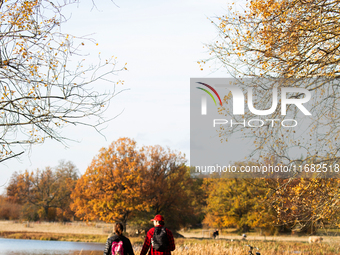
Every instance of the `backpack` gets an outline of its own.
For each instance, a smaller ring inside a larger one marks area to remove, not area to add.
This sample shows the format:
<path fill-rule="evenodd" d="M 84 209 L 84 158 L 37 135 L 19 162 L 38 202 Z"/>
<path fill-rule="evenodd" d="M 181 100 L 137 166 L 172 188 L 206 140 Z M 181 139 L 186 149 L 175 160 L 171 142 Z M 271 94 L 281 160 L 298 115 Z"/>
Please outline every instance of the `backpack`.
<path fill-rule="evenodd" d="M 168 242 L 169 243 L 166 231 L 164 227 L 155 227 L 154 233 L 152 239 L 151 238 L 152 247 L 157 251 L 164 252 L 168 246 Z"/>
<path fill-rule="evenodd" d="M 113 241 L 112 244 L 112 250 L 111 254 L 114 255 L 124 255 L 123 241 L 118 241 L 120 242 Z"/>

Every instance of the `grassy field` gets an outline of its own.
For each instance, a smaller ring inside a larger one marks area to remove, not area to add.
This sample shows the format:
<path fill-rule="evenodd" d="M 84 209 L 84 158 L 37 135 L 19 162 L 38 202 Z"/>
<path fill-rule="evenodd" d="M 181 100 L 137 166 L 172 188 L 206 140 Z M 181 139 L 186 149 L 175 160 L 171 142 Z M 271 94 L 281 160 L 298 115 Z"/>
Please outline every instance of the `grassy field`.
<path fill-rule="evenodd" d="M 340 248 L 338 244 L 322 243 L 324 244 L 312 244 L 296 242 L 270 242 L 258 241 L 256 242 L 249 242 L 250 246 L 251 245 L 258 247 L 261 255 L 275 255 L 279 254 L 286 255 L 291 254 L 318 255 L 334 255 L 340 253 Z M 248 254 L 249 249 L 246 245 L 248 242 L 232 242 L 225 240 L 206 240 L 206 242 L 202 242 L 190 240 L 185 240 L 176 240 L 176 244 L 178 248 L 175 250 L 174 255 L 198 255 L 209 254 L 244 255 Z"/>
<path fill-rule="evenodd" d="M 19 239 L 23 239 L 44 240 L 63 241 L 84 242 L 92 242 L 105 243 L 107 238 L 107 235 L 102 235 L 80 234 L 74 234 L 52 233 L 36 232 L 14 231 L 0 231 L 0 237 L 4 238 Z"/>
<path fill-rule="evenodd" d="M 318 244 L 311 244 L 307 243 L 308 237 L 282 236 L 273 236 L 269 237 L 259 236 L 252 234 L 248 236 L 247 240 L 241 240 L 241 236 L 227 232 L 222 232 L 221 239 L 202 238 L 202 231 L 193 230 L 195 231 L 185 231 L 181 232 L 186 238 L 175 238 L 176 250 L 171 254 L 176 255 L 224 254 L 244 255 L 248 254 L 249 249 L 246 245 L 254 246 L 259 248 L 259 252 L 263 255 L 285 254 L 328 255 L 340 254 L 340 237 L 324 237 L 325 242 Z M 108 224 L 99 224 L 71 223 L 67 224 L 57 223 L 22 223 L 10 221 L 0 221 L 0 237 L 6 238 L 27 239 L 48 240 L 105 243 L 109 233 L 112 229 L 112 225 Z M 130 239 L 134 246 L 136 254 L 138 255 L 144 240 L 144 237 L 131 237 Z"/>
<path fill-rule="evenodd" d="M 56 222 L 55 223 L 45 222 L 40 223 L 38 222 L 28 222 L 4 221 L 0 221 L 0 231 L 31 232 L 53 233 L 72 234 L 83 234 L 102 235 L 106 235 L 111 232 L 112 228 L 112 224 L 107 224 L 101 223 L 103 224 L 91 223 L 87 224 L 83 222 L 62 223 Z"/>
<path fill-rule="evenodd" d="M 86 224 L 81 222 L 75 223 L 38 223 L 32 223 L 22 222 L 22 223 L 11 221 L 0 221 L 0 237 L 5 238 L 24 239 L 47 240 L 67 241 L 86 242 L 99 242 L 104 243 L 112 229 L 112 225 L 108 224 Z"/>

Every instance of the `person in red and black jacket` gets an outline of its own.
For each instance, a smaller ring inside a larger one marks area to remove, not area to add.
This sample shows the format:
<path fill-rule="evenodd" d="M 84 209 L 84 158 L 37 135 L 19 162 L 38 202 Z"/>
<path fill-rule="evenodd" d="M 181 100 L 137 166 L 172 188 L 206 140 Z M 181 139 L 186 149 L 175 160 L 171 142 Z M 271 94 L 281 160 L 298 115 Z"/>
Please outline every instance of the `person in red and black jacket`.
<path fill-rule="evenodd" d="M 155 227 L 151 228 L 147 233 L 140 255 L 146 255 L 149 250 L 149 255 L 171 255 L 171 251 L 175 251 L 175 244 L 172 232 L 169 229 L 165 228 L 166 233 L 168 238 L 168 244 L 166 249 L 162 252 L 163 251 L 158 251 L 153 248 L 151 242 L 152 237 L 153 239 L 154 232 L 156 227 L 164 227 L 164 220 L 163 216 L 159 215 L 156 215 L 154 219 L 150 220 L 153 221 Z"/>

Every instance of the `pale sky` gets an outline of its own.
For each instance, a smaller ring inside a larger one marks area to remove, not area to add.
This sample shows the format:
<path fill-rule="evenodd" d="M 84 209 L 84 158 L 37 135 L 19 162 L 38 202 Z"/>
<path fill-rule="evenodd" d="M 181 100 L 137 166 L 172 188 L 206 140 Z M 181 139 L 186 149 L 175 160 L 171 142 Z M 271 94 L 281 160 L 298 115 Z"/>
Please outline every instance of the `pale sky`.
<path fill-rule="evenodd" d="M 97 1 L 97 8 L 92 9 L 91 3 L 82 3 L 69 9 L 72 14 L 63 31 L 78 36 L 89 35 L 96 40 L 99 46 L 87 44 L 84 48 L 84 53 L 89 53 L 88 59 L 94 58 L 100 50 L 102 56 L 116 56 L 121 67 L 127 62 L 128 70 L 117 74 L 117 80 L 121 79 L 125 81 L 125 86 L 116 89 L 130 89 L 118 95 L 111 103 L 106 115 L 112 117 L 123 111 L 119 116 L 106 125 L 103 131 L 105 138 L 92 129 L 79 126 L 65 129 L 63 134 L 79 142 L 68 142 L 68 148 L 54 141 L 48 141 L 43 144 L 33 146 L 30 152 L 26 152 L 20 159 L 13 159 L 6 161 L 0 166 L 1 182 L 0 193 L 4 190 L 4 186 L 14 171 L 34 170 L 38 168 L 53 167 L 57 165 L 60 160 L 71 161 L 75 164 L 81 173 L 85 172 L 87 167 L 100 148 L 109 146 L 111 142 L 121 137 L 134 138 L 139 146 L 156 144 L 185 153 L 189 160 L 190 132 L 190 103 L 189 86 L 191 77 L 228 77 L 226 73 L 222 71 L 213 73 L 207 68 L 201 71 L 196 61 L 209 57 L 207 50 L 202 47 L 204 43 L 213 42 L 218 33 L 207 17 L 212 18 L 224 14 L 228 6 L 228 0 L 184 0 L 162 1 L 157 0 L 139 1 L 131 1 L 115 0 L 116 5 L 108 0 Z"/>

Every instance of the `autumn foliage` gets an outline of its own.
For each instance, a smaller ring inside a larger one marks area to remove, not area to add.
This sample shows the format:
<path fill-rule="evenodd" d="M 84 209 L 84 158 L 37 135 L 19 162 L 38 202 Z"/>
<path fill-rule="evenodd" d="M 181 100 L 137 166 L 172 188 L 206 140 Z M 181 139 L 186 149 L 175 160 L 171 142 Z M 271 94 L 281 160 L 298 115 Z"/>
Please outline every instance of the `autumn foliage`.
<path fill-rule="evenodd" d="M 150 207 L 149 213 L 147 214 L 149 217 L 156 214 L 162 214 L 166 219 L 167 225 L 177 229 L 182 226 L 186 226 L 197 222 L 200 213 L 200 209 L 199 205 L 203 197 L 200 196 L 197 183 L 199 181 L 191 179 L 188 167 L 186 165 L 186 160 L 184 156 L 179 153 L 175 153 L 169 149 L 165 149 L 160 146 L 150 146 L 143 149 L 145 160 L 143 171 L 143 199 L 147 202 Z"/>
<path fill-rule="evenodd" d="M 79 180 L 72 195 L 73 202 L 72 207 L 78 217 L 85 220 L 92 220 L 97 219 L 108 222 L 113 222 L 118 220 L 126 223 L 135 211 L 147 209 L 148 207 L 147 201 L 143 201 L 142 192 L 142 181 L 141 177 L 143 157 L 136 147 L 135 141 L 127 138 L 125 139 L 120 139 L 113 143 L 107 148 L 100 149 L 99 155 L 95 157 L 85 173 Z"/>
<path fill-rule="evenodd" d="M 1 212 L 0 219 L 15 219 L 61 221 L 79 219 L 87 221 L 120 222 L 137 226 L 139 228 L 147 228 L 155 214 L 161 214 L 165 217 L 167 226 L 175 230 L 187 226 L 199 226 L 201 222 L 205 227 L 224 228 L 235 228 L 242 233 L 254 229 L 259 229 L 269 234 L 292 231 L 297 232 L 314 233 L 320 228 L 335 227 L 340 225 L 339 219 L 338 192 L 340 185 L 338 179 L 306 178 L 295 179 L 261 178 L 226 178 L 222 175 L 215 178 L 191 178 L 189 168 L 186 164 L 186 159 L 182 154 L 160 146 L 138 147 L 134 139 L 120 138 L 109 146 L 101 149 L 83 175 L 79 177 L 77 170 L 73 164 L 62 162 L 55 168 L 48 167 L 31 172 L 14 173 L 6 189 L 6 196 L 0 197 Z M 255 164 L 252 162 L 234 162 L 238 166 Z"/>
<path fill-rule="evenodd" d="M 62 143 L 66 138 L 59 132 L 69 123 L 85 125 L 95 127 L 103 123 L 105 119 L 102 114 L 108 103 L 115 94 L 115 77 L 111 77 L 115 72 L 115 58 L 110 57 L 105 60 L 98 59 L 98 63 L 87 63 L 85 55 L 81 51 L 81 47 L 86 43 L 96 44 L 88 38 L 77 38 L 72 35 L 62 33 L 61 27 L 68 20 L 64 15 L 64 8 L 79 1 L 67 0 L 63 1 L 31 0 L 1 0 L 0 5 L 0 33 L 1 39 L 0 62 L 0 136 L 0 162 L 21 155 L 31 144 L 42 143 L 47 139 L 53 139 Z M 102 93 L 98 87 L 95 91 L 88 85 L 105 78 L 105 84 L 111 85 Z M 87 117 L 92 116 L 93 121 L 89 122 Z"/>
<path fill-rule="evenodd" d="M 34 172 L 28 172 L 27 170 L 23 173 L 19 173 L 15 172 L 12 176 L 9 184 L 7 187 L 7 193 L 6 200 L 11 203 L 21 205 L 22 209 L 22 218 L 32 220 L 69 220 L 73 219 L 73 213 L 70 209 L 70 196 L 73 189 L 78 178 L 77 170 L 73 164 L 69 162 L 62 162 L 54 169 L 47 167 L 43 170 L 38 169 Z"/>
<path fill-rule="evenodd" d="M 125 224 L 129 221 L 137 222 L 142 225 L 149 222 L 152 217 L 156 214 L 162 214 L 166 217 L 167 224 L 175 228 L 190 222 L 189 217 L 194 215 L 194 210 L 191 199 L 193 192 L 190 187 L 192 182 L 187 168 L 184 157 L 159 146 L 151 146 L 139 149 L 134 140 L 127 138 L 122 138 L 112 143 L 108 148 L 101 149 L 99 153 L 94 159 L 84 175 L 80 178 L 72 195 L 73 201 L 72 208 L 75 212 L 77 216 L 84 220 L 93 220 L 97 219 L 107 222 L 121 221 Z"/>
<path fill-rule="evenodd" d="M 254 0 L 249 2 L 244 10 L 238 12 L 236 6 L 230 6 L 226 15 L 221 16 L 216 24 L 219 30 L 220 38 L 213 44 L 207 45 L 211 50 L 211 55 L 219 60 L 222 65 L 235 75 L 274 77 L 290 77 L 301 78 L 323 76 L 338 78 L 339 72 L 339 26 L 339 0 L 320 0 L 316 1 L 310 0 L 305 1 L 285 0 L 274 1 L 270 0 Z M 241 64 L 245 68 L 240 68 Z"/>
<path fill-rule="evenodd" d="M 316 228 L 332 223 L 336 225 L 339 205 L 338 197 L 339 195 L 338 170 L 334 171 L 329 170 L 339 166 L 339 105 L 340 93 L 339 89 L 340 57 L 339 36 L 340 0 L 308 0 L 304 1 L 286 0 L 253 0 L 248 2 L 244 8 L 231 4 L 224 14 L 213 21 L 218 31 L 218 38 L 213 42 L 206 45 L 209 50 L 210 57 L 198 63 L 202 66 L 211 61 L 237 79 L 251 78 L 255 82 L 240 87 L 244 91 L 251 87 L 254 93 L 260 95 L 254 104 L 255 109 L 269 109 L 273 101 L 274 88 L 302 88 L 311 92 L 311 98 L 306 106 L 313 115 L 306 117 L 293 106 L 288 107 L 287 115 L 283 115 L 277 107 L 274 113 L 265 116 L 266 118 L 282 120 L 291 118 L 298 122 L 298 127 L 291 129 L 266 125 L 262 128 L 246 129 L 239 128 L 219 130 L 221 140 L 226 141 L 235 134 L 252 139 L 253 145 L 249 157 L 254 156 L 259 163 L 274 155 L 276 164 L 307 166 L 325 166 L 326 172 L 313 173 L 307 176 L 299 175 L 302 179 L 273 180 L 269 182 L 267 200 L 275 218 L 274 225 L 298 231 L 314 232 Z M 287 98 L 301 99 L 305 97 L 304 93 L 287 93 Z M 219 110 L 224 116 L 229 114 L 227 107 L 229 94 L 224 100 L 225 107 Z M 255 117 L 251 113 L 246 113 L 237 120 L 248 120 Z M 335 177 L 331 179 L 318 179 L 318 177 Z"/>
<path fill-rule="evenodd" d="M 21 216 L 21 206 L 18 204 L 7 200 L 5 196 L 0 195 L 0 209 L 1 207 L 0 214 L 0 219 L 11 220 L 16 220 L 20 218 Z"/>
<path fill-rule="evenodd" d="M 287 111 L 287 115 L 281 115 L 279 108 L 272 114 L 265 116 L 269 119 L 295 119 L 303 131 L 285 129 L 280 126 L 274 127 L 268 125 L 261 129 L 250 129 L 239 133 L 237 129 L 230 132 L 221 131 L 220 135 L 224 141 L 236 132 L 244 137 L 252 137 L 254 141 L 254 153 L 265 155 L 274 153 L 280 161 L 289 164 L 301 159 L 303 163 L 326 163 L 330 165 L 338 163 L 339 159 L 337 142 L 339 138 L 339 101 L 340 95 L 338 78 L 340 70 L 339 65 L 340 58 L 339 37 L 339 13 L 340 0 L 309 0 L 305 1 L 285 0 L 274 1 L 270 0 L 254 0 L 247 3 L 245 8 L 240 9 L 235 5 L 230 5 L 225 15 L 220 16 L 214 23 L 218 31 L 218 37 L 213 43 L 207 44 L 211 58 L 200 62 L 200 65 L 213 60 L 220 67 L 225 69 L 235 78 L 253 78 L 253 83 L 246 88 L 241 86 L 243 90 L 251 87 L 261 97 L 253 104 L 256 109 L 267 109 L 271 108 L 274 87 L 279 89 L 285 87 L 302 88 L 308 90 L 312 96 L 306 107 L 311 111 L 312 115 L 307 119 L 300 116 L 296 107 L 290 106 Z M 287 94 L 288 98 L 301 99 L 305 97 L 304 93 L 292 93 Z M 245 113 L 244 119 L 248 120 L 255 116 Z M 223 108 L 222 114 L 229 114 Z"/>
<path fill-rule="evenodd" d="M 280 180 L 276 181 L 275 192 L 272 192 L 271 199 L 271 203 L 276 213 L 275 225 L 284 226 L 288 229 L 292 229 L 298 232 L 303 232 L 314 233 L 317 229 L 329 226 L 338 226 L 339 222 L 339 214 L 340 210 L 338 201 L 339 185 L 339 179 L 330 179 L 314 178 L 310 179 L 302 178 L 301 179 L 285 180 Z"/>
<path fill-rule="evenodd" d="M 269 190 L 266 184 L 266 180 L 258 178 L 254 179 L 221 178 L 219 179 L 205 179 L 204 182 L 205 190 L 207 193 L 207 198 L 206 215 L 203 222 L 209 226 L 220 228 L 228 228 L 235 227 L 244 232 L 248 232 L 252 228 L 257 228 L 270 229 L 275 218 L 272 209 L 266 203 L 266 196 Z"/>

